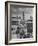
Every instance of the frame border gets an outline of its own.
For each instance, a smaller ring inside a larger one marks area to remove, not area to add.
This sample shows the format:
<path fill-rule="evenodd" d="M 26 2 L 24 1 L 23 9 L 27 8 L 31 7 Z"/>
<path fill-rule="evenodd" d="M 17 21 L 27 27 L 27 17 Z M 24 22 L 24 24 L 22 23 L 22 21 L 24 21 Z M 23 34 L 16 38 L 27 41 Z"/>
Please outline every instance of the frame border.
<path fill-rule="evenodd" d="M 27 44 L 27 43 L 37 43 L 37 3 L 33 3 L 33 2 L 17 2 L 17 1 L 7 1 L 5 2 L 5 43 L 6 45 L 12 45 L 12 44 L 25 44 L 26 43 Z M 31 42 L 8 43 L 8 3 L 21 3 L 21 4 L 33 4 L 36 5 L 36 41 L 31 41 Z M 7 23 L 7 24 L 6 24 Z M 6 26 L 7 25 L 7 26 Z"/>

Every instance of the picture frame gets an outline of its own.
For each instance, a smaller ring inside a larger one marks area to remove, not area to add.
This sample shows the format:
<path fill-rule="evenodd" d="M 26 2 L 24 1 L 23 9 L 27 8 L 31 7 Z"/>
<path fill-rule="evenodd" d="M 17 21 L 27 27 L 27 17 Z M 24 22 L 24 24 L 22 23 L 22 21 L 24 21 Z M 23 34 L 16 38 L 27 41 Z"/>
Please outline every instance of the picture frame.
<path fill-rule="evenodd" d="M 28 43 L 36 43 L 37 41 L 37 3 L 34 3 L 30 2 L 32 3 L 28 2 L 18 2 L 10 1 L 6 1 L 5 4 L 5 44 L 9 45 L 12 44 L 21 44 L 25 43 L 23 44 Z"/>

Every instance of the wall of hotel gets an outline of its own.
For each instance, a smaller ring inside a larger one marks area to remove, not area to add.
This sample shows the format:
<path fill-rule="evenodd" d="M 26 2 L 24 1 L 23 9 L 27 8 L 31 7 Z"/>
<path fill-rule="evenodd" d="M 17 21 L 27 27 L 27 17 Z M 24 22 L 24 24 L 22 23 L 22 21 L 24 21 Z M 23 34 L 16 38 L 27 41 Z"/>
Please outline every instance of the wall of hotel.
<path fill-rule="evenodd" d="M 38 3 L 37 5 L 37 43 L 38 41 Z"/>

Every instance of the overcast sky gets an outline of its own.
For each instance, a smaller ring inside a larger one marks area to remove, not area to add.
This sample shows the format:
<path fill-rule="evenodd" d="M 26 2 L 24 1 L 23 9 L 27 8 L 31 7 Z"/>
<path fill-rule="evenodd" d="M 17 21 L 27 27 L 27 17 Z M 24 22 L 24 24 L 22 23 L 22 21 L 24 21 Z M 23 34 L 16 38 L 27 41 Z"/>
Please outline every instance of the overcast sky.
<path fill-rule="evenodd" d="M 33 8 L 24 7 L 12 6 L 10 8 L 11 12 L 11 16 L 19 16 L 24 17 L 22 16 L 23 14 L 24 11 L 25 18 L 27 21 L 30 17 L 31 16 L 33 15 Z"/>

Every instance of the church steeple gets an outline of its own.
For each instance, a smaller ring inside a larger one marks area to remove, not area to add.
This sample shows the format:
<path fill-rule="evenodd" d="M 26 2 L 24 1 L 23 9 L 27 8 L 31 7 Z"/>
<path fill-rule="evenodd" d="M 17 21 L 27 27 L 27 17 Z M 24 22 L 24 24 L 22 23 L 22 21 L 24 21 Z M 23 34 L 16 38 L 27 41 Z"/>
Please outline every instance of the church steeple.
<path fill-rule="evenodd" d="M 24 19 L 24 10 L 23 12 L 23 21 Z"/>

